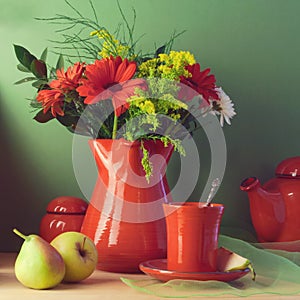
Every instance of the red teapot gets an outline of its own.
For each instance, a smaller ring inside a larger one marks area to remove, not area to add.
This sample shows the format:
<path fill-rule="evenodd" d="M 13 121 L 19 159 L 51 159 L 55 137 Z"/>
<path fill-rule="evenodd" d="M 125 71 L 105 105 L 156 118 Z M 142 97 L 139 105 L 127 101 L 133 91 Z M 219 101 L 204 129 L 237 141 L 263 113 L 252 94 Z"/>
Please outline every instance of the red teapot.
<path fill-rule="evenodd" d="M 240 189 L 248 193 L 250 205 L 250 211 L 253 225 L 255 229 L 259 242 L 282 242 L 300 240 L 300 156 L 284 159 L 277 167 L 275 173 L 275 178 L 271 179 L 262 185 L 256 177 L 249 177 L 241 182 Z"/>

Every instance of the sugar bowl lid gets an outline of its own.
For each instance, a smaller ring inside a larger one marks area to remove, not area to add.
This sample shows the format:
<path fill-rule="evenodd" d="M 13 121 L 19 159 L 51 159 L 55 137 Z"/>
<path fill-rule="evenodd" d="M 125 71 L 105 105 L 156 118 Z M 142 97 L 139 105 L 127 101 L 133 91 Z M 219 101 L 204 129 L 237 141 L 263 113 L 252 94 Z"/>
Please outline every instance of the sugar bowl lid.
<path fill-rule="evenodd" d="M 279 163 L 277 167 L 275 172 L 277 176 L 283 177 L 294 178 L 300 178 L 300 156 L 295 156 L 297 157 L 291 157 L 286 159 Z"/>
<path fill-rule="evenodd" d="M 64 214 L 85 214 L 86 211 L 88 206 L 87 202 L 80 198 L 75 197 L 71 196 L 60 196 L 50 201 L 47 207 L 47 212 L 49 213 Z"/>

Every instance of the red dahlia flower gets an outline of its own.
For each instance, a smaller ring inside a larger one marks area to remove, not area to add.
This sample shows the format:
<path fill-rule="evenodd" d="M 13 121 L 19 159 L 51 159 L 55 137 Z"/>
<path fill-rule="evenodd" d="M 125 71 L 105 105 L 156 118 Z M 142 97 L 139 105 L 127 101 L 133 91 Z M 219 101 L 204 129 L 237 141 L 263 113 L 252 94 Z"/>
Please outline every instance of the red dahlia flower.
<path fill-rule="evenodd" d="M 84 69 L 84 63 L 80 63 L 78 62 L 74 64 L 74 66 L 69 67 L 65 73 L 63 68 L 62 68 L 56 71 L 57 79 L 58 80 L 54 80 L 50 83 L 50 87 L 54 89 L 60 89 L 65 91 L 69 91 L 74 90 L 79 86 L 79 82 L 82 76 Z"/>
<path fill-rule="evenodd" d="M 82 85 L 77 88 L 79 95 L 86 97 L 84 103 L 87 104 L 92 104 L 111 98 L 114 107 L 115 115 L 119 116 L 128 109 L 129 103 L 125 100 L 133 95 L 135 88 L 141 85 L 142 79 L 129 80 L 134 76 L 136 69 L 136 62 L 130 62 L 126 59 L 122 60 L 123 59 L 119 56 L 115 58 L 111 56 L 110 58 L 105 58 L 100 60 L 96 60 L 94 64 L 87 65 L 85 71 L 85 78 L 81 80 Z"/>
<path fill-rule="evenodd" d="M 62 108 L 64 104 L 65 94 L 72 91 L 76 90 L 79 85 L 79 80 L 81 79 L 84 69 L 84 63 L 78 63 L 73 66 L 69 67 L 65 73 L 63 68 L 56 71 L 57 78 L 49 83 L 51 89 L 47 90 L 43 90 L 39 91 L 37 97 L 37 101 L 42 103 L 43 109 L 44 114 L 51 109 L 51 113 L 55 118 L 58 115 L 64 116 L 64 112 Z"/>
<path fill-rule="evenodd" d="M 63 116 L 64 112 L 62 108 L 63 107 L 64 95 L 58 90 L 53 89 L 55 90 L 43 90 L 39 91 L 37 97 L 37 101 L 42 103 L 43 109 L 44 114 L 51 109 L 51 113 L 56 118 L 57 114 Z"/>
<path fill-rule="evenodd" d="M 193 65 L 189 65 L 185 67 L 191 75 L 191 77 L 187 77 L 181 76 L 180 81 L 188 86 L 194 90 L 198 93 L 202 95 L 203 99 L 209 104 L 209 99 L 211 98 L 219 101 L 219 97 L 215 89 L 216 87 L 216 81 L 215 76 L 211 74 L 209 76 L 210 69 L 208 68 L 200 72 L 200 67 L 199 62 Z M 184 95 L 180 95 L 190 100 L 196 95 L 198 95 L 189 89 L 184 89 Z"/>

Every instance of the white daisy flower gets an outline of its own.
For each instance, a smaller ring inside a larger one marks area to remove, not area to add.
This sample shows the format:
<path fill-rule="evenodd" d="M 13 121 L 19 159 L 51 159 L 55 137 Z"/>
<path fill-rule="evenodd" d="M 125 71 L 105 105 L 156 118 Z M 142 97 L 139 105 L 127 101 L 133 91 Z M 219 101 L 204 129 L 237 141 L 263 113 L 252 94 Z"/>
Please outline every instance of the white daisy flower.
<path fill-rule="evenodd" d="M 227 94 L 223 91 L 221 87 L 217 87 L 216 90 L 218 94 L 220 99 L 219 101 L 213 100 L 211 102 L 212 108 L 214 112 L 216 115 L 220 115 L 220 124 L 223 128 L 224 122 L 225 119 L 226 123 L 230 125 L 231 123 L 230 119 L 237 114 L 236 113 L 233 106 L 235 105 L 233 103 Z"/>

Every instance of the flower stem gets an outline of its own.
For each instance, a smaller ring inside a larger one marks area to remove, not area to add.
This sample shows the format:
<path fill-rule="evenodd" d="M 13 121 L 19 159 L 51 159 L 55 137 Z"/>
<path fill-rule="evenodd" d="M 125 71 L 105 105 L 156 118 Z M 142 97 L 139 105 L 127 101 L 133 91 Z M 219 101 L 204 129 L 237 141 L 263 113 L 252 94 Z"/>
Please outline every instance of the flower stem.
<path fill-rule="evenodd" d="M 118 118 L 116 114 L 114 114 L 113 130 L 112 133 L 112 139 L 116 139 L 117 130 Z"/>

